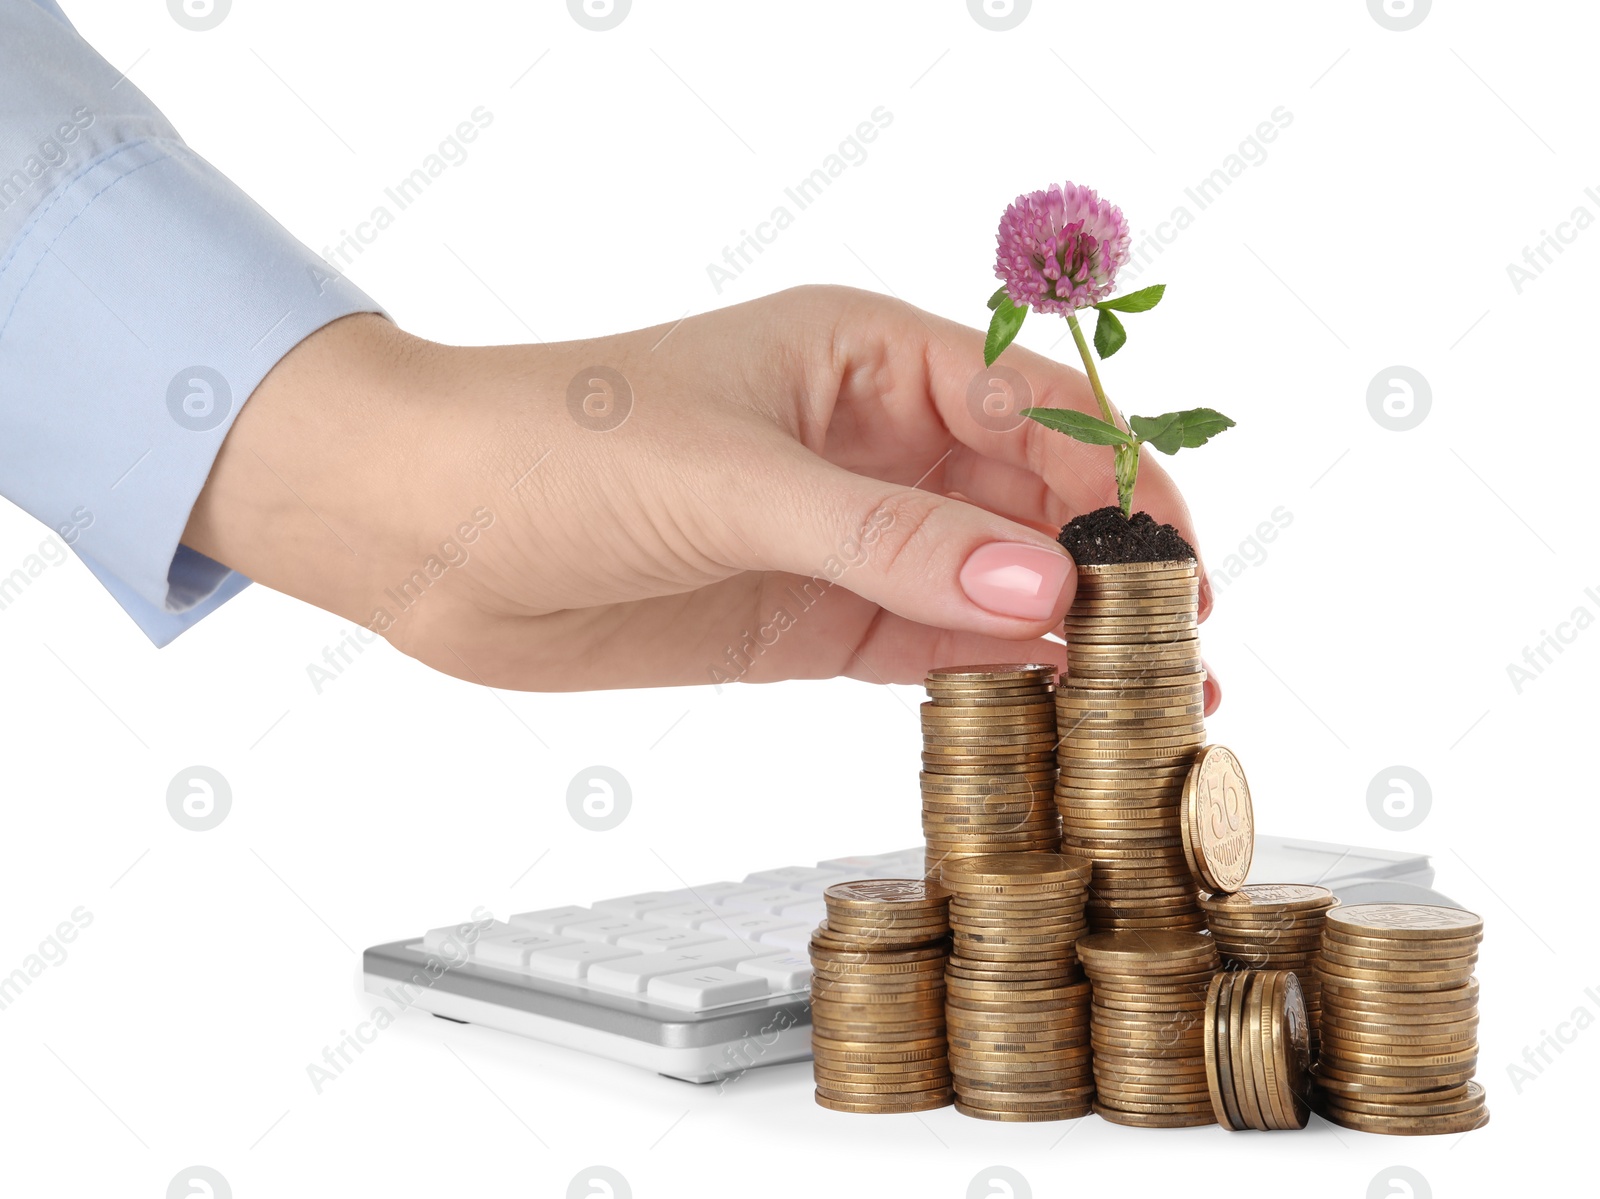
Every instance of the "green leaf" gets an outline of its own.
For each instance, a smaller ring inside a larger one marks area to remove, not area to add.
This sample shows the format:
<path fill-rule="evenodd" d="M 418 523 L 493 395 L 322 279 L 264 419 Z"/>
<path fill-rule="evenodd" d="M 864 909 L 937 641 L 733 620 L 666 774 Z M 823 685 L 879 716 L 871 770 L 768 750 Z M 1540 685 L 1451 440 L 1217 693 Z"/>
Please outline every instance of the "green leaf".
<path fill-rule="evenodd" d="M 1101 311 L 1108 310 L 1127 313 L 1143 312 L 1154 308 L 1164 296 L 1165 284 L 1158 284 L 1118 297 L 1114 297 L 1100 302 L 1094 306 Z"/>
<path fill-rule="evenodd" d="M 992 366 L 999 355 L 1015 338 L 1028 311 L 1027 306 L 1015 306 L 1003 288 L 991 300 L 994 311 L 985 342 L 984 353 L 985 366 Z"/>
<path fill-rule="evenodd" d="M 1042 408 L 1027 408 L 1021 414 L 1048 428 L 1063 433 L 1088 444 L 1128 447 L 1134 443 L 1125 431 L 1097 417 L 1072 409 Z"/>
<path fill-rule="evenodd" d="M 1008 291 L 1004 285 L 991 296 L 987 302 L 987 306 L 991 311 L 995 310 L 997 306 L 1003 298 L 1008 298 Z"/>
<path fill-rule="evenodd" d="M 1119 319 L 1109 310 L 1101 309 L 1098 314 L 1094 337 L 1094 346 L 1100 358 L 1105 359 L 1110 357 L 1122 347 L 1126 340 L 1126 331 Z"/>
<path fill-rule="evenodd" d="M 1135 416 L 1129 418 L 1130 427 L 1142 442 L 1147 442 L 1166 455 L 1174 454 L 1181 448 L 1193 448 L 1204 444 L 1211 438 L 1235 424 L 1233 420 L 1209 408 L 1198 408 L 1165 414 L 1154 418 Z"/>

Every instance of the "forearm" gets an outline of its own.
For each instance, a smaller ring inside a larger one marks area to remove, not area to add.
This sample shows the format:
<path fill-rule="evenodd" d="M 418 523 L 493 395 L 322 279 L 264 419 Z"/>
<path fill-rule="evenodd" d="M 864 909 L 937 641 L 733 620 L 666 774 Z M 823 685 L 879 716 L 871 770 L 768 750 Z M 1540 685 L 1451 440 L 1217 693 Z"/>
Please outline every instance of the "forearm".
<path fill-rule="evenodd" d="M 428 359 L 441 349 L 411 338 L 377 315 L 355 315 L 336 321 L 304 340 L 273 368 L 246 403 L 222 447 L 185 528 L 183 543 L 263 584 L 365 624 L 373 597 L 406 554 L 409 537 L 419 534 L 418 513 L 408 509 L 418 471 L 438 465 L 424 460 L 418 446 L 428 406 L 418 379 L 435 371 Z"/>

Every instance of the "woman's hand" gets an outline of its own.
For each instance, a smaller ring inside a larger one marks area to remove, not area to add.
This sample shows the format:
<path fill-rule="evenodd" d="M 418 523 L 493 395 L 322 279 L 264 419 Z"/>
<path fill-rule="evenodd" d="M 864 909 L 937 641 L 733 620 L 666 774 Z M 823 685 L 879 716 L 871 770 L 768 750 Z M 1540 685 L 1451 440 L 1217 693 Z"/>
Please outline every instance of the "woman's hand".
<path fill-rule="evenodd" d="M 411 337 L 376 316 L 347 317 L 306 340 L 275 368 L 241 412 L 193 514 L 184 542 L 263 583 L 360 622 L 435 669 L 500 688 L 563 690 L 849 676 L 876 682 L 917 682 L 932 666 L 989 661 L 1066 661 L 1063 645 L 1042 638 L 1058 627 L 1074 591 L 1075 571 L 1053 534 L 1072 515 L 1116 501 L 1111 457 L 1019 417 L 1021 406 L 1096 408 L 1081 374 L 1019 348 L 986 372 L 981 333 L 871 293 L 812 286 L 663 326 L 573 343 L 483 348 L 446 347 Z M 1135 504 L 1195 540 L 1185 505 L 1162 469 L 1145 463 Z"/>

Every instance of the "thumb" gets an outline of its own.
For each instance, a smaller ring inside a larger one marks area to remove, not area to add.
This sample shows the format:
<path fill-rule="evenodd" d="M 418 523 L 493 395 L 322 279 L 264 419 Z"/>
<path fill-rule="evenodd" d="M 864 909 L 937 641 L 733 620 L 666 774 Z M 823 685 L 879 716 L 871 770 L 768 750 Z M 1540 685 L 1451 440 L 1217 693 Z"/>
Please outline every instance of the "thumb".
<path fill-rule="evenodd" d="M 739 565 L 827 579 L 909 620 L 939 628 L 1030 640 L 1058 628 L 1075 590 L 1075 566 L 1069 555 L 1047 535 L 959 500 L 863 476 L 807 454 L 744 483 L 756 490 L 737 505 L 739 542 L 733 549 L 760 558 Z"/>

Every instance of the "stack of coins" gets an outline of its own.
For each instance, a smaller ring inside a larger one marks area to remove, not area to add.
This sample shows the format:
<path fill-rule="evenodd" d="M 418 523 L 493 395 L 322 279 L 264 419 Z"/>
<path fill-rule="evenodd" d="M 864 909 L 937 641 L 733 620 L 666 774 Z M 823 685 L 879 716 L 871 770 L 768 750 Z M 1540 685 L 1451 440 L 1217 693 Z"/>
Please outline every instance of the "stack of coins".
<path fill-rule="evenodd" d="M 1089 862 L 1042 852 L 971 857 L 944 863 L 940 881 L 952 894 L 949 910 L 954 945 L 947 971 L 947 1017 L 950 1064 L 958 1112 L 980 1118 L 1008 1121 L 1034 1121 L 1077 1118 L 1090 1112 L 1093 1092 L 1088 1035 L 1089 986 L 1080 980 L 1075 943 L 1088 930 L 1082 912 L 1091 869 Z"/>
<path fill-rule="evenodd" d="M 1056 732 L 1052 694 L 1057 668 L 1047 664 L 1002 664 L 947 668 L 931 672 L 925 681 L 930 700 L 922 705 L 923 753 L 922 792 L 927 871 L 933 878 L 942 862 L 967 856 L 1027 851 L 1055 851 L 1059 844 L 1059 820 L 1053 802 Z"/>
<path fill-rule="evenodd" d="M 1299 979 L 1292 971 L 1262 970 L 1219 973 L 1213 977 L 1207 995 L 1203 1033 L 1208 1087 L 1215 1120 L 1230 1131 L 1301 1129 L 1310 1121 L 1310 1050 L 1307 1021 Z"/>
<path fill-rule="evenodd" d="M 812 1039 L 817 1104 L 838 1111 L 873 1113 L 921 1111 L 948 1105 L 952 1097 L 944 1022 L 945 969 L 948 958 L 948 893 L 936 884 L 918 880 L 890 879 L 834 884 L 823 893 L 828 916 L 810 939 Z"/>
<path fill-rule="evenodd" d="M 1078 954 L 1092 985 L 1091 1036 L 1097 1114 L 1116 1123 L 1146 1127 L 1180 1127 L 1214 1123 L 1205 1056 L 1205 1016 L 1208 988 L 1220 962 L 1210 937 L 1200 933 L 1151 931 L 1091 934 L 1078 942 Z"/>
<path fill-rule="evenodd" d="M 1092 928 L 1099 930 L 1145 929 L 1196 930 L 1205 928 L 1185 854 L 1179 804 L 1192 759 L 1205 743 L 1203 681 L 1197 626 L 1197 563 L 1191 560 L 1078 566 L 1077 594 L 1065 621 L 1069 668 L 1056 693 L 1059 774 L 1055 793 L 1063 824 L 1062 850 L 1095 860 L 1088 914 Z"/>
<path fill-rule="evenodd" d="M 1321 1015 L 1320 987 L 1315 974 L 1325 917 L 1337 902 L 1332 892 L 1324 887 L 1302 884 L 1248 884 L 1231 894 L 1201 894 L 1200 901 L 1225 966 L 1236 969 L 1293 971 L 1299 980 L 1307 1015 L 1312 1058 L 1316 1057 Z"/>
<path fill-rule="evenodd" d="M 1326 916 L 1319 969 L 1323 991 L 1322 1041 L 1316 1072 L 1323 1114 L 1336 1123 L 1364 1131 L 1408 1135 L 1465 1132 L 1489 1121 L 1485 1092 L 1472 1078 L 1477 1062 L 1478 984 L 1472 975 L 1483 930 L 1480 917 L 1458 909 L 1416 904 L 1378 903 L 1336 908 Z"/>

